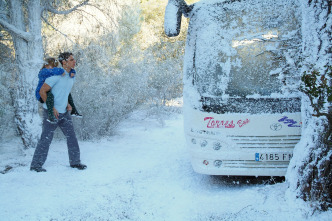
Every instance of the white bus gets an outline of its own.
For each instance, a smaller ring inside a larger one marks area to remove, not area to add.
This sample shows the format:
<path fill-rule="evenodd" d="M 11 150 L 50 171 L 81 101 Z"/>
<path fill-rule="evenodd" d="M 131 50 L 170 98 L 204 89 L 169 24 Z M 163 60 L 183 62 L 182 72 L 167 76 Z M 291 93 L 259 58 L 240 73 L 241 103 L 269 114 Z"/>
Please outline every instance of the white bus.
<path fill-rule="evenodd" d="M 179 32 L 179 22 L 181 13 L 190 18 L 185 50 L 184 69 L 184 121 L 187 144 L 191 154 L 191 160 L 194 171 L 204 174 L 217 175 L 252 176 L 284 176 L 291 158 L 294 146 L 299 142 L 301 134 L 301 99 L 297 89 L 300 77 L 297 71 L 301 35 L 297 0 L 202 0 L 188 7 L 183 0 L 169 0 L 165 15 L 165 31 L 168 36 L 176 36 Z"/>

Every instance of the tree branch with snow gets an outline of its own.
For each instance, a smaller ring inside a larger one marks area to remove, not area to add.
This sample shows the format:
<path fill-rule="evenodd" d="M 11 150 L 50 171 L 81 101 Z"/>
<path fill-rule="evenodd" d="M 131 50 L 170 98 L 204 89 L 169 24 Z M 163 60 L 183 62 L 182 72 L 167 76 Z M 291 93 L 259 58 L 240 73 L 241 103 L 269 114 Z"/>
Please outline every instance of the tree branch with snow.
<path fill-rule="evenodd" d="M 85 0 L 85 1 L 77 5 L 70 9 L 62 11 L 57 10 L 49 4 L 51 3 L 49 1 L 44 9 L 52 13 L 56 14 L 60 14 L 64 15 L 69 14 L 74 11 L 83 6 L 87 5 L 89 1 L 90 0 Z"/>
<path fill-rule="evenodd" d="M 48 25 L 53 28 L 53 29 L 61 34 L 67 39 L 71 42 L 74 43 L 66 34 L 62 32 L 51 24 L 44 16 L 41 16 L 42 20 Z"/>
<path fill-rule="evenodd" d="M 17 36 L 27 41 L 29 41 L 33 40 L 33 38 L 31 34 L 27 32 L 21 30 L 17 28 L 13 25 L 9 23 L 3 19 L 0 18 L 0 25 L 3 26 L 4 29 Z"/>

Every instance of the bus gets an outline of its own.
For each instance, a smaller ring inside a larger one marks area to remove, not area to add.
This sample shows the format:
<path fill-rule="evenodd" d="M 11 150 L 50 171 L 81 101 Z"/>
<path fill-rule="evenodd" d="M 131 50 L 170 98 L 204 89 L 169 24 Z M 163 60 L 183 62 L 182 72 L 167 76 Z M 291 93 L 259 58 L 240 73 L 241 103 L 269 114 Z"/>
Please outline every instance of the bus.
<path fill-rule="evenodd" d="M 189 24 L 185 48 L 183 78 L 184 86 L 183 93 L 184 105 L 183 110 L 186 141 L 191 157 L 191 163 L 195 172 L 212 175 L 245 176 L 285 176 L 295 145 L 299 142 L 301 135 L 301 96 L 297 89 L 301 78 L 298 69 L 300 60 L 301 40 L 301 25 L 298 4 L 296 0 L 202 0 L 189 6 L 182 0 L 169 0 L 165 13 L 165 33 L 169 36 L 178 36 L 180 27 L 182 14 L 189 18 Z"/>

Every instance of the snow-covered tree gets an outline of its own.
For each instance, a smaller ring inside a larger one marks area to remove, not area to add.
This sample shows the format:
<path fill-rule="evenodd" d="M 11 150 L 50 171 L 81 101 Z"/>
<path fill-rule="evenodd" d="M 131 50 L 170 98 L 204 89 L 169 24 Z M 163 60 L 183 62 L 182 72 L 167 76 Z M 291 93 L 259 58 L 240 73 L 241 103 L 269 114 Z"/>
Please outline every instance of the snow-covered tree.
<path fill-rule="evenodd" d="M 303 84 L 301 89 L 304 93 L 303 98 L 302 112 L 303 128 L 301 141 L 295 148 L 293 158 L 288 169 L 287 178 L 290 183 L 289 193 L 306 201 L 310 202 L 314 209 L 326 210 L 332 207 L 332 132 L 331 92 L 332 58 L 332 15 L 331 11 L 332 5 L 332 0 L 301 0 L 302 8 L 303 64 L 302 71 L 304 74 L 302 78 Z"/>
<path fill-rule="evenodd" d="M 12 137 L 15 133 L 15 126 L 13 110 L 12 99 L 12 91 L 13 93 L 12 86 L 15 81 L 15 79 L 12 73 L 13 71 L 13 58 L 11 54 L 11 50 L 9 46 L 5 44 L 1 43 L 1 41 L 7 41 L 8 36 L 2 35 L 4 36 L 0 36 L 0 49 L 1 53 L 0 62 L 0 116 L 0 142 Z"/>
<path fill-rule="evenodd" d="M 46 11 L 56 14 L 68 14 L 74 11 L 80 7 L 87 4 L 88 0 L 82 1 L 77 5 L 69 9 L 62 11 L 60 11 L 53 7 L 54 1 L 48 0 L 44 1 L 38 0 L 29 0 L 25 1 L 19 0 L 0 0 L 0 28 L 8 32 L 12 38 L 15 54 L 15 63 L 17 64 L 16 75 L 15 113 L 15 117 L 19 134 L 21 135 L 24 146 L 27 148 L 35 146 L 40 132 L 40 127 L 36 126 L 41 123 L 37 110 L 38 108 L 36 100 L 34 96 L 34 92 L 37 79 L 36 78 L 38 72 L 43 62 L 44 53 L 42 41 L 42 16 Z"/>

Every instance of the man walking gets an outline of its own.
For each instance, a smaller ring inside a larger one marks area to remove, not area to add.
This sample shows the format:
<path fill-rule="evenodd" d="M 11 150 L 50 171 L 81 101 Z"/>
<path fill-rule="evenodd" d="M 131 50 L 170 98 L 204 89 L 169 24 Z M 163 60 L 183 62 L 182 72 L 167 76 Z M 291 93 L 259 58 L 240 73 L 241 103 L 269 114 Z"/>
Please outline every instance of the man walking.
<path fill-rule="evenodd" d="M 69 157 L 69 162 L 71 167 L 83 170 L 88 167 L 80 162 L 80 150 L 69 111 L 71 111 L 71 107 L 68 103 L 68 97 L 74 83 L 75 78 L 71 78 L 69 74 L 72 69 L 74 69 L 76 62 L 72 54 L 73 53 L 65 52 L 59 55 L 59 61 L 65 71 L 65 75 L 58 75 L 47 78 L 40 90 L 40 95 L 44 102 L 43 107 L 44 107 L 43 114 L 43 125 L 41 137 L 35 150 L 30 169 L 31 171 L 42 172 L 47 172 L 42 166 L 46 161 L 50 145 L 52 141 L 55 129 L 59 126 L 66 137 Z M 51 91 L 54 96 L 54 104 L 53 113 L 57 120 L 55 123 L 48 121 L 48 111 L 45 102 L 47 98 L 47 92 L 51 90 Z"/>

